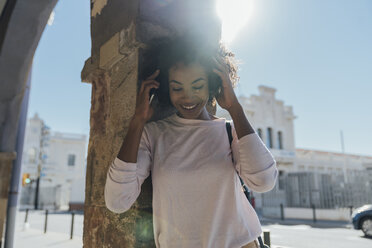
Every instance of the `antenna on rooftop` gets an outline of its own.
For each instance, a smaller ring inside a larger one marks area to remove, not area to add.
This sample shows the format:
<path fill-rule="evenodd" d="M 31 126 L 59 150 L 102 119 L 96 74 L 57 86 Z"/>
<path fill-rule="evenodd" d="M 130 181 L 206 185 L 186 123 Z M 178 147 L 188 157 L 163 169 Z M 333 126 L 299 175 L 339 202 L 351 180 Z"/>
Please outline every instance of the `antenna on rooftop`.
<path fill-rule="evenodd" d="M 343 131 L 342 130 L 340 131 L 341 145 L 342 152 L 344 159 L 344 166 L 343 170 L 345 183 L 348 183 L 347 170 L 348 164 L 348 160 L 346 155 L 345 154 L 344 139 L 343 135 Z"/>
<path fill-rule="evenodd" d="M 343 154 L 345 154 L 344 139 L 343 135 L 343 131 L 341 129 L 340 133 L 341 143 L 341 149 Z"/>

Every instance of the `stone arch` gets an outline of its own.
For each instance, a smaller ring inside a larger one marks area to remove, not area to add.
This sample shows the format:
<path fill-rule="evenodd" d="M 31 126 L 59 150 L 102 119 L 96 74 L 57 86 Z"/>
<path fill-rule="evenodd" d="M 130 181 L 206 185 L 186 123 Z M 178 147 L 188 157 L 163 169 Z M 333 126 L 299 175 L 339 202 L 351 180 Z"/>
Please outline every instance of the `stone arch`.
<path fill-rule="evenodd" d="M 5 1 L 0 1 L 0 73 L 0 180 L 0 199 L 1 203 L 0 214 L 0 234 L 3 234 L 3 228 L 6 217 L 8 222 L 6 233 L 5 243 L 6 247 L 13 247 L 14 224 L 16 208 L 18 190 L 21 155 L 16 156 L 17 142 L 24 142 L 17 139 L 17 133 L 19 124 L 19 120 L 26 117 L 20 116 L 22 102 L 27 88 L 26 84 L 29 74 L 34 54 L 50 15 L 58 0 L 48 0 L 32 1 L 22 0 L 12 1 L 9 0 Z M 7 210 L 8 200 L 9 201 L 8 212 Z M 12 177 L 13 185 L 10 184 Z"/>

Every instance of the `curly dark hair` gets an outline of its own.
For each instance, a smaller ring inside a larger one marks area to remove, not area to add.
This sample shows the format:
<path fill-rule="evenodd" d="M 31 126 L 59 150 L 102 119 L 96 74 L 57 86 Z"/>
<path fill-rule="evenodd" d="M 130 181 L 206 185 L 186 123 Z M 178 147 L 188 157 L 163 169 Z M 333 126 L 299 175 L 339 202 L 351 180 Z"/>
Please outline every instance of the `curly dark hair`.
<path fill-rule="evenodd" d="M 229 74 L 233 87 L 235 87 L 239 78 L 237 75 L 237 66 L 234 54 L 225 47 L 222 43 L 212 44 L 209 42 L 196 37 L 188 36 L 178 36 L 180 37 L 170 38 L 166 37 L 153 39 L 147 45 L 146 49 L 143 50 L 142 63 L 140 62 L 142 66 L 139 76 L 141 81 L 145 79 L 157 69 L 160 69 L 160 74 L 156 79 L 160 84 L 159 88 L 156 93 L 157 100 L 161 106 L 172 106 L 169 94 L 169 69 L 175 65 L 181 62 L 187 65 L 194 63 L 198 63 L 203 66 L 208 76 L 209 96 L 209 103 L 214 102 L 222 83 L 220 77 L 212 71 L 216 66 L 213 59 L 219 57 L 223 59 L 229 70 Z"/>

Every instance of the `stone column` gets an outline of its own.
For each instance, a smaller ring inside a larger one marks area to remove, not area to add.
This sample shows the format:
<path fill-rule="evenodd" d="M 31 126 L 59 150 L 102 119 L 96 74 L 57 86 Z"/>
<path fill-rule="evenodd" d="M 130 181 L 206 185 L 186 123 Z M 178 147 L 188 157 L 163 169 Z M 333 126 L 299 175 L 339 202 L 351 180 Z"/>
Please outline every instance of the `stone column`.
<path fill-rule="evenodd" d="M 91 56 L 86 62 L 82 71 L 82 81 L 92 83 L 92 93 L 90 123 L 90 135 L 88 152 L 84 222 L 84 247 L 155 247 L 153 235 L 152 218 L 152 185 L 150 176 L 142 185 L 141 194 L 130 210 L 122 214 L 111 213 L 105 206 L 104 197 L 104 188 L 107 170 L 110 164 L 117 155 L 128 128 L 129 122 L 134 112 L 137 90 L 140 55 L 140 51 L 150 39 L 160 36 L 170 36 L 187 32 L 194 32 L 206 38 L 218 42 L 220 35 L 220 23 L 216 17 L 214 0 L 195 1 L 169 0 L 156 1 L 152 0 L 91 0 L 91 22 L 92 52 Z M 210 111 L 215 111 L 215 107 L 210 106 Z M 165 116 L 164 112 L 158 115 Z"/>

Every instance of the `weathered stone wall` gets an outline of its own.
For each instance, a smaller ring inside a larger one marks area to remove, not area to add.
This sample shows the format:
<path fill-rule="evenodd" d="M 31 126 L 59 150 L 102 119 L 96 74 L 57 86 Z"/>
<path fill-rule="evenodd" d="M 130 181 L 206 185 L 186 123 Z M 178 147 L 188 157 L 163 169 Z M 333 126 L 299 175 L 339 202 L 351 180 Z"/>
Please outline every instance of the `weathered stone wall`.
<path fill-rule="evenodd" d="M 166 36 L 193 31 L 217 42 L 220 36 L 220 24 L 217 20 L 213 0 L 199 1 L 192 0 L 188 1 L 177 0 L 172 1 L 128 0 L 91 0 L 91 15 L 92 56 L 86 61 L 82 74 L 82 81 L 92 83 L 92 101 L 90 123 L 91 128 L 88 152 L 84 225 L 84 247 L 155 247 L 153 236 L 152 217 L 152 185 L 150 176 L 142 186 L 142 191 L 137 201 L 130 210 L 122 214 L 114 214 L 105 207 L 104 196 L 104 191 L 107 169 L 117 154 L 127 131 L 130 120 L 134 112 L 137 90 L 140 55 L 140 49 L 145 47 L 147 41 L 158 36 Z M 215 111 L 215 107 L 209 107 L 210 111 Z M 158 116 L 166 114 L 158 112 Z"/>
<path fill-rule="evenodd" d="M 27 79 L 35 51 L 50 14 L 58 0 L 41 0 L 36 3 L 25 0 L 19 0 L 16 4 L 10 18 L 3 43 L 1 48 L 0 61 L 0 151 L 7 152 L 11 152 L 15 151 L 17 130 L 21 103 L 23 98 Z"/>

